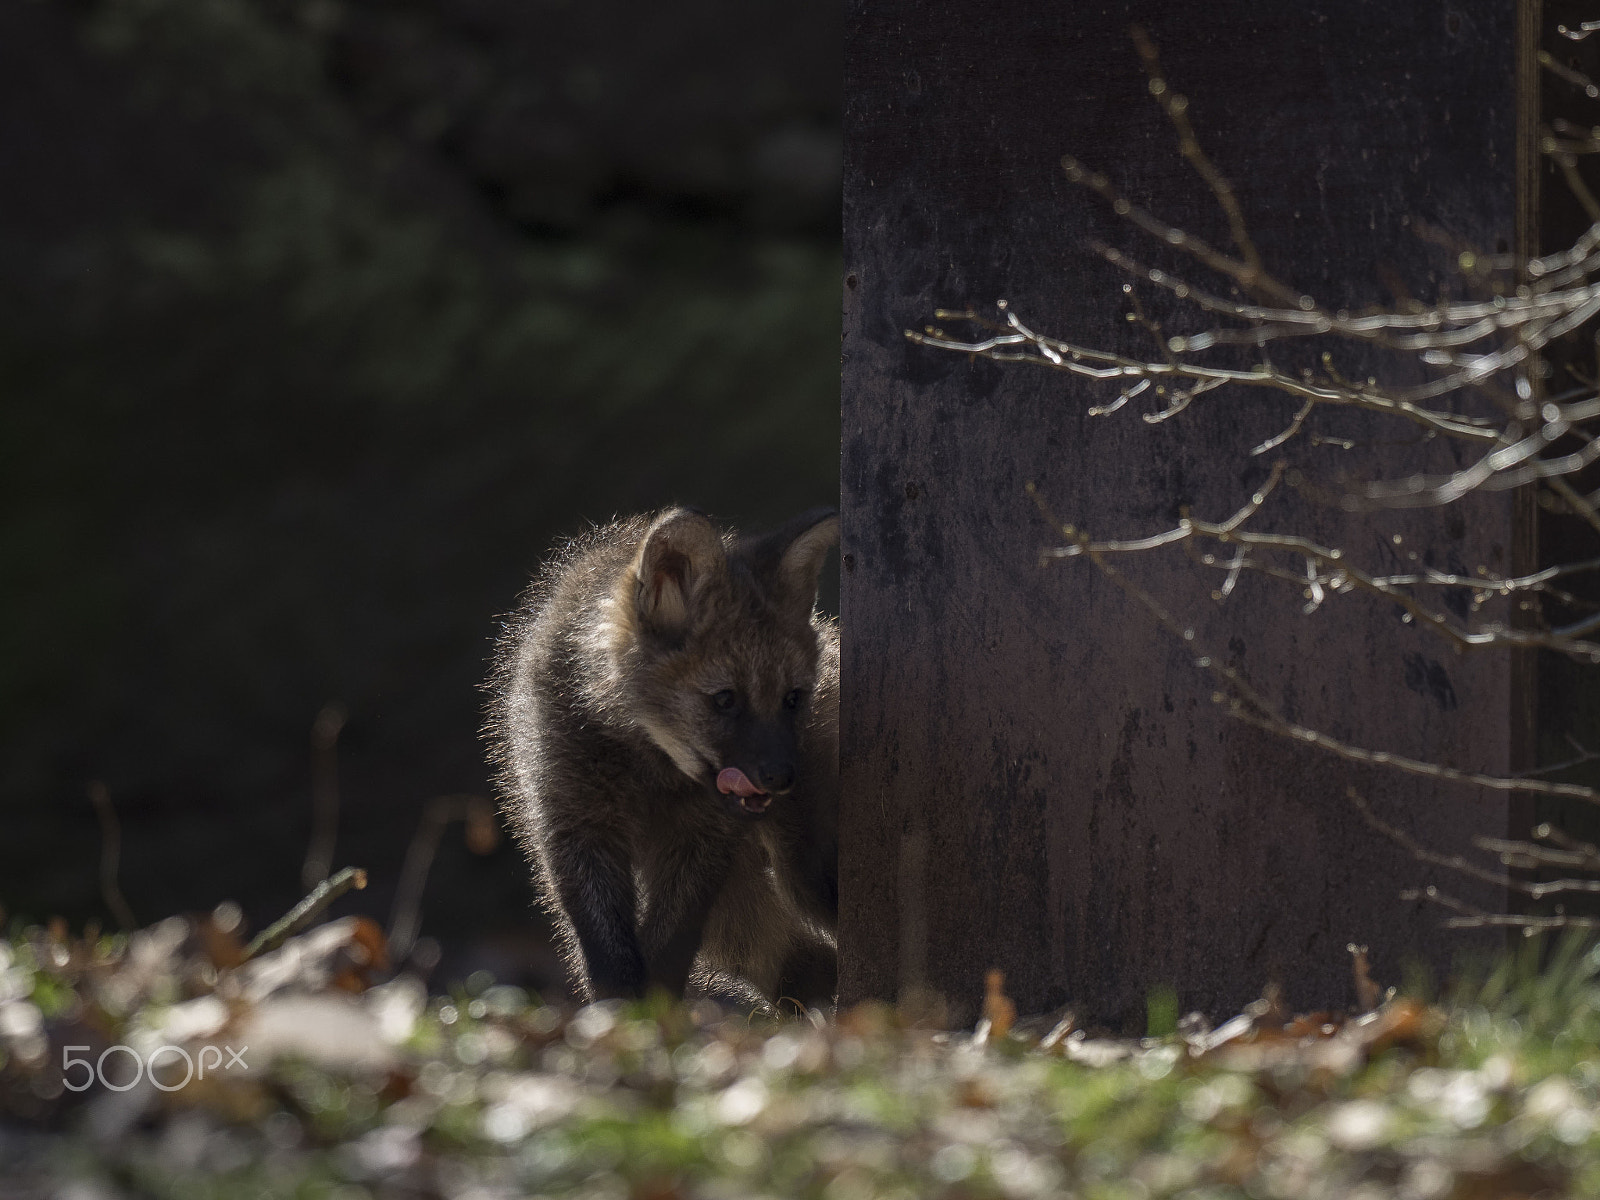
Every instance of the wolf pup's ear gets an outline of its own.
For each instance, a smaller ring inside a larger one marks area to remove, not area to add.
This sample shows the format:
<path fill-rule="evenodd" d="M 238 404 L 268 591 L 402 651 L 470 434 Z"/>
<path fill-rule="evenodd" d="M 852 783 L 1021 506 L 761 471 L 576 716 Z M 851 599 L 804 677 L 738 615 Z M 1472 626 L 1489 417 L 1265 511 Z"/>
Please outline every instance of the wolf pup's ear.
<path fill-rule="evenodd" d="M 816 601 L 820 574 L 828 552 L 839 541 L 839 520 L 836 512 L 829 508 L 816 508 L 803 513 L 764 539 L 763 555 L 765 569 L 780 603 L 808 617 Z"/>
<path fill-rule="evenodd" d="M 719 533 L 703 514 L 680 508 L 658 518 L 646 537 L 635 562 L 637 614 L 648 629 L 667 636 L 679 636 L 688 630 L 695 604 L 709 582 L 726 570 L 726 558 Z"/>

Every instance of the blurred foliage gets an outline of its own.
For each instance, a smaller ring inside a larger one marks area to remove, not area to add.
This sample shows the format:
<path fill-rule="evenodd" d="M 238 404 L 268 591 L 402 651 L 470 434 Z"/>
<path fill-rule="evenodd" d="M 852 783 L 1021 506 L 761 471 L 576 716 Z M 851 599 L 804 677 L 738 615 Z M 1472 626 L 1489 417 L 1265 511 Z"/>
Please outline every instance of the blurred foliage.
<path fill-rule="evenodd" d="M 837 79 L 824 20 L 772 4 L 739 11 L 744 35 L 792 26 L 806 33 L 740 58 L 728 42 L 726 5 L 688 5 L 666 37 L 599 36 L 595 6 L 246 0 L 45 0 L 0 8 L 0 263 L 11 285 L 0 299 L 0 821 L 0 901 L 36 914 L 93 914 L 98 833 L 83 787 L 104 778 L 124 823 L 124 892 L 143 916 L 189 908 L 228 890 L 259 916 L 291 900 L 309 823 L 306 729 L 325 701 L 341 700 L 352 714 L 342 742 L 343 853 L 371 863 L 379 912 L 427 797 L 487 788 L 475 732 L 493 624 L 554 538 L 615 514 L 682 500 L 755 526 L 837 495 Z M 514 852 L 487 867 L 445 853 L 427 910 L 436 930 L 525 922 L 529 894 Z"/>
<path fill-rule="evenodd" d="M 1466 1200 L 1502 1196 L 1593 1196 L 1600 1187 L 1600 954 L 1591 943 L 1568 941 L 1539 970 L 1538 948 L 1507 960 L 1441 1008 L 1394 996 L 1362 1016 L 1318 1012 L 1295 1019 L 1266 998 L 1214 1031 L 1192 1016 L 1165 1037 L 1115 1040 L 1073 1028 L 1072 1017 L 1017 1021 L 1006 1033 L 986 1019 L 972 1034 L 925 1028 L 907 1011 L 869 1006 L 786 1021 L 728 1013 L 706 1002 L 607 1003 L 570 1011 L 476 973 L 450 995 L 430 997 L 418 978 L 403 974 L 369 986 L 375 962 L 356 917 L 313 928 L 271 954 L 239 963 L 241 940 L 217 918 L 166 921 L 128 937 L 69 937 L 64 930 L 19 930 L 0 944 L 0 1159 L 8 1163 L 8 1195 L 467 1197 L 522 1194 L 660 1199 L 693 1197 L 1042 1197 Z M 174 1046 L 205 1062 L 205 1046 L 247 1046 L 242 1065 L 213 1051 L 211 1069 L 202 1079 L 175 1049 L 160 1050 L 155 1084 L 133 1080 L 132 1056 Z M 85 1063 L 104 1061 L 105 1087 Z"/>

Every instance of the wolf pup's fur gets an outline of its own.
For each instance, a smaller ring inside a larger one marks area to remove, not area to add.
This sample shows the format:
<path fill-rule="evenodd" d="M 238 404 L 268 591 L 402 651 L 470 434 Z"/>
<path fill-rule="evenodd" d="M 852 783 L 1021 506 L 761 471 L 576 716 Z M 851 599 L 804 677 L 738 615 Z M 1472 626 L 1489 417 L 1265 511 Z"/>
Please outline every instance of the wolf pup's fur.
<path fill-rule="evenodd" d="M 719 531 L 703 514 L 681 508 L 618 522 L 581 539 L 543 568 L 499 647 L 489 732 L 501 770 L 506 813 L 531 861 L 542 901 L 557 925 L 569 967 L 585 999 L 638 996 L 656 986 L 680 996 L 691 979 L 699 988 L 739 990 L 733 976 L 772 1001 L 788 996 L 811 1004 L 831 1001 L 836 976 L 833 937 L 837 917 L 838 645 L 835 626 L 814 611 L 819 572 L 838 535 L 837 516 L 826 508 L 807 512 L 769 535 L 749 538 Z"/>

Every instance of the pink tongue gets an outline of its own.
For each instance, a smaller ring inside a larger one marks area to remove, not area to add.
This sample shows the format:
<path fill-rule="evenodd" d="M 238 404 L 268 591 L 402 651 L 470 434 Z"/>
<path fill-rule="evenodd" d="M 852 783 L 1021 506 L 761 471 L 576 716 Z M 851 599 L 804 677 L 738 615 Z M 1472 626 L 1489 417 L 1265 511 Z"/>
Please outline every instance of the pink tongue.
<path fill-rule="evenodd" d="M 742 771 L 734 767 L 726 767 L 719 773 L 716 780 L 719 791 L 724 794 L 732 793 L 742 797 L 749 797 L 763 794 L 747 777 Z"/>

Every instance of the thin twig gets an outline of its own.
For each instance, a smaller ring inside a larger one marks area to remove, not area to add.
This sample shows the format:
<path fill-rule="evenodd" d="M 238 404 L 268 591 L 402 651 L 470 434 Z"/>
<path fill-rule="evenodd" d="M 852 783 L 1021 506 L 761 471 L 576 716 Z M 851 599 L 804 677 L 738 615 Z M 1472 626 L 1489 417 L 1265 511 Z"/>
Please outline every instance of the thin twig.
<path fill-rule="evenodd" d="M 1158 51 L 1141 26 L 1134 26 L 1131 35 L 1148 77 L 1150 90 L 1178 133 L 1180 152 L 1205 182 L 1225 214 L 1233 241 L 1241 256 L 1244 272 L 1240 282 L 1247 290 L 1273 296 L 1295 296 L 1292 292 L 1278 283 L 1265 273 L 1260 254 L 1249 235 L 1243 213 L 1230 183 L 1204 154 L 1187 115 L 1188 103 L 1186 98 L 1172 90 L 1161 69 Z"/>
<path fill-rule="evenodd" d="M 1459 783 L 1490 790 L 1566 797 L 1600 805 L 1600 791 L 1579 785 L 1467 771 L 1398 754 L 1355 746 L 1322 732 L 1288 720 L 1240 674 L 1208 654 L 1200 654 L 1194 661 L 1196 666 L 1214 675 L 1233 695 L 1218 691 L 1213 697 L 1229 715 L 1242 722 L 1319 749 L 1350 761 L 1390 768 L 1407 774 Z M 1166 630 L 1192 648 L 1195 641 L 1194 629 L 1182 626 L 1153 596 L 1110 564 L 1102 554 L 1086 555 L 1107 578 L 1142 605 Z"/>
<path fill-rule="evenodd" d="M 969 342 L 935 333 L 907 330 L 905 336 L 914 343 L 990 358 L 1002 362 L 1031 363 L 1101 381 L 1204 382 L 1214 387 L 1224 384 L 1282 392 L 1301 400 L 1312 399 L 1331 406 L 1359 408 L 1407 419 L 1431 431 L 1460 439 L 1497 442 L 1500 433 L 1481 419 L 1427 409 L 1404 396 L 1388 394 L 1374 386 L 1359 390 L 1301 380 L 1282 373 L 1265 370 L 1247 371 L 1182 362 L 1176 364 L 1144 362 L 1028 332 L 1000 334 Z M 962 315 L 941 311 L 935 315 L 946 319 Z M 1026 353 L 1031 345 L 1038 353 Z M 1451 389 L 1438 389 L 1439 396 Z"/>
<path fill-rule="evenodd" d="M 1405 849 L 1419 861 L 1443 867 L 1488 883 L 1537 898 L 1560 893 L 1600 893 L 1600 879 L 1589 880 L 1569 879 L 1540 882 L 1530 882 L 1505 873 L 1488 870 L 1460 855 L 1447 855 L 1428 849 L 1405 832 L 1381 820 L 1353 787 L 1348 787 L 1346 794 L 1368 825 Z M 1539 850 L 1530 843 L 1497 843 L 1501 845 Z M 1527 862 L 1506 863 L 1517 867 L 1534 865 L 1534 859 Z"/>
<path fill-rule="evenodd" d="M 367 873 L 359 868 L 347 867 L 316 885 L 315 889 L 282 917 L 257 935 L 244 950 L 240 961 L 244 962 L 275 949 L 289 937 L 305 927 L 335 900 L 350 890 L 361 890 L 367 886 Z"/>
<path fill-rule="evenodd" d="M 391 909 L 388 948 L 391 961 L 402 963 L 415 945 L 420 928 L 421 904 L 428 876 L 446 824 L 454 820 L 466 821 L 468 847 L 477 853 L 487 853 L 494 848 L 498 830 L 492 804 L 481 795 L 455 794 L 433 798 L 425 808 L 423 817 L 409 845 Z"/>
<path fill-rule="evenodd" d="M 120 841 L 120 827 L 107 785 L 97 780 L 89 784 L 88 795 L 96 810 L 101 828 L 101 851 L 99 877 L 102 899 L 125 933 L 137 929 L 137 921 L 120 888 L 119 879 Z"/>
<path fill-rule="evenodd" d="M 326 879 L 331 868 L 337 835 L 339 803 L 337 742 L 348 715 L 342 705 L 329 702 L 320 710 L 311 728 L 310 739 L 312 756 L 313 830 L 301 876 L 303 887 L 313 888 Z"/>
<path fill-rule="evenodd" d="M 1138 539 L 1092 541 L 1075 529 L 1068 534 L 1072 542 L 1040 551 L 1044 559 L 1134 554 L 1204 538 L 1241 548 L 1289 553 L 1304 559 L 1305 576 L 1279 571 L 1270 563 L 1242 554 L 1218 565 L 1201 557 L 1203 564 L 1227 570 L 1230 577 L 1219 594 L 1229 594 L 1239 571 L 1247 570 L 1291 581 L 1319 598 L 1324 589 L 1339 594 L 1359 589 L 1399 605 L 1423 628 L 1445 637 L 1459 650 L 1514 646 L 1551 649 L 1584 662 L 1600 662 L 1600 643 L 1581 640 L 1584 634 L 1600 628 L 1600 613 L 1552 630 L 1520 629 L 1497 625 L 1477 629 L 1462 627 L 1445 612 L 1428 606 L 1404 588 L 1414 581 L 1479 587 L 1485 592 L 1510 593 L 1513 583 L 1532 588 L 1555 576 L 1544 573 L 1525 581 L 1474 581 L 1452 576 L 1429 578 L 1375 576 L 1352 565 L 1341 550 L 1292 535 L 1250 533 L 1242 527 L 1259 512 L 1284 475 L 1286 464 L 1279 461 L 1266 482 L 1231 518 L 1216 524 L 1185 515 L 1176 527 Z"/>
<path fill-rule="evenodd" d="M 1400 893 L 1400 899 L 1407 901 L 1426 900 L 1460 914 L 1443 922 L 1446 928 L 1479 928 L 1492 927 L 1521 929 L 1525 936 L 1540 932 L 1571 928 L 1600 929 L 1600 918 L 1571 916 L 1564 913 L 1546 916 L 1529 914 L 1493 913 L 1466 903 L 1431 885 L 1421 889 L 1410 889 Z"/>

